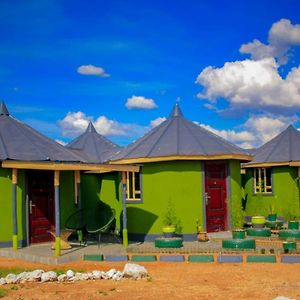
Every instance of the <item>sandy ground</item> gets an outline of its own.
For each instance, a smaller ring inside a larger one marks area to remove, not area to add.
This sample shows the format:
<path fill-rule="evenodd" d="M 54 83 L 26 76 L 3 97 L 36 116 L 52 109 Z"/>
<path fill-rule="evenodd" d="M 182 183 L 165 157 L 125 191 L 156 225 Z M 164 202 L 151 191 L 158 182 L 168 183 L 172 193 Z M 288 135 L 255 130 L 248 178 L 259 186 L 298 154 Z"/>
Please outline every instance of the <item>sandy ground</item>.
<path fill-rule="evenodd" d="M 153 263 L 139 263 L 147 268 L 150 275 L 150 279 L 135 281 L 128 278 L 117 282 L 104 280 L 69 283 L 30 283 L 2 286 L 8 293 L 3 299 L 25 300 L 30 299 L 86 299 L 90 300 L 95 299 L 189 299 L 272 299 L 279 295 L 295 299 L 300 299 L 300 268 L 298 264 L 256 264 L 244 263 L 240 264 L 196 263 L 164 263 L 157 262 Z M 56 266 L 45 265 L 9 259 L 0 258 L 0 267 L 11 268 L 15 267 L 32 269 L 41 268 L 45 270 L 58 269 L 74 269 L 84 271 L 96 269 L 106 271 L 113 267 L 122 271 L 125 263 L 87 262 L 82 261 Z"/>

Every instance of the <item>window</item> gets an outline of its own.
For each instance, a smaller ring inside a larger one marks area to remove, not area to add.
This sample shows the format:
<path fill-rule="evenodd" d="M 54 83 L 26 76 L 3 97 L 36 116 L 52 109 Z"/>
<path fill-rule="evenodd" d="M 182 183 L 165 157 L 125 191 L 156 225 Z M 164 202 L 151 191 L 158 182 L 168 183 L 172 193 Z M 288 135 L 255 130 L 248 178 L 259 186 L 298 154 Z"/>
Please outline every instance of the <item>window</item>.
<path fill-rule="evenodd" d="M 129 201 L 140 201 L 142 200 L 141 185 L 141 173 L 139 172 L 126 172 L 126 200 Z"/>
<path fill-rule="evenodd" d="M 272 193 L 272 187 L 271 172 L 271 168 L 255 168 L 254 171 L 254 193 L 257 194 L 261 193 L 263 194 Z"/>

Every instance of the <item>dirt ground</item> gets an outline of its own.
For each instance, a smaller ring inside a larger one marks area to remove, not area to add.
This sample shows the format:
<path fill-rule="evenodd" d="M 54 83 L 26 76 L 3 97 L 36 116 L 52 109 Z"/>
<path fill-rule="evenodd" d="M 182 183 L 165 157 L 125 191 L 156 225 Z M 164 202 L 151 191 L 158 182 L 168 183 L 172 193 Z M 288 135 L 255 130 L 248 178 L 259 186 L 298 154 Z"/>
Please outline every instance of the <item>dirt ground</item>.
<path fill-rule="evenodd" d="M 300 299 L 300 268 L 298 264 L 256 264 L 244 263 L 240 264 L 198 263 L 167 263 L 156 262 L 152 263 L 141 263 L 148 271 L 151 277 L 147 280 L 134 281 L 130 279 L 126 279 L 116 282 L 108 280 L 89 281 L 72 283 L 30 283 L 0 286 L 7 291 L 7 295 L 3 299 L 25 300 L 30 299 L 85 299 L 89 300 L 97 299 L 167 299 L 273 299 L 279 295 L 294 299 Z M 51 266 L 9 259 L 0 258 L 0 268 L 28 268 L 32 269 L 41 268 L 45 270 L 58 269 L 72 269 L 84 271 L 99 270 L 106 271 L 113 267 L 121 271 L 126 263 L 88 262 L 80 261 L 57 266 Z"/>

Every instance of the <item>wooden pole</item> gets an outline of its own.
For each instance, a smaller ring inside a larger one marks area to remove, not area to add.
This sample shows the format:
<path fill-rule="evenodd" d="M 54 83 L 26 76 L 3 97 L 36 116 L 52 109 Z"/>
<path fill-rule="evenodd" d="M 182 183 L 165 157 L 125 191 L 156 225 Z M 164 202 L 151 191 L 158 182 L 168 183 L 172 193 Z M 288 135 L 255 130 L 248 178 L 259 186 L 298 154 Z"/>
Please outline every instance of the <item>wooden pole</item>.
<path fill-rule="evenodd" d="M 56 256 L 60 256 L 61 252 L 61 239 L 60 234 L 61 236 L 60 225 L 60 197 L 59 193 L 60 185 L 60 171 L 56 171 L 58 170 L 54 171 L 54 181 L 55 201 L 55 237 L 56 235 L 55 242 L 55 254 Z"/>
<path fill-rule="evenodd" d="M 13 168 L 15 169 L 12 169 L 12 204 L 13 222 L 13 231 L 12 242 L 13 250 L 17 250 L 18 248 L 18 235 L 17 216 L 17 169 Z"/>
<path fill-rule="evenodd" d="M 128 245 L 128 238 L 127 221 L 127 216 L 126 199 L 126 172 L 122 172 L 122 182 L 121 180 L 122 186 L 122 193 L 123 211 L 123 228 L 122 232 L 123 236 L 123 246 L 126 248 Z"/>

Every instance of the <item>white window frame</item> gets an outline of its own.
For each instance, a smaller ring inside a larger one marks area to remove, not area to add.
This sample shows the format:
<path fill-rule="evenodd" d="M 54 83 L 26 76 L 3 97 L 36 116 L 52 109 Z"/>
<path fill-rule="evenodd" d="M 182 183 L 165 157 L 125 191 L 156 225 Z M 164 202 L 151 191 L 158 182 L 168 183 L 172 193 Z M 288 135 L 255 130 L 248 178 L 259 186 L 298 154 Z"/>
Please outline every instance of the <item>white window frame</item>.
<path fill-rule="evenodd" d="M 263 167 L 264 168 L 254 168 L 254 174 L 253 178 L 254 186 L 254 194 L 271 194 L 273 193 L 272 180 L 272 175 L 271 168 L 267 168 Z M 270 185 L 264 184 L 268 182 L 270 183 Z M 266 173 L 269 173 L 270 178 L 268 178 L 268 174 Z M 269 172 L 266 171 L 268 170 Z"/>
<path fill-rule="evenodd" d="M 142 181 L 141 172 L 128 172 L 130 171 L 126 172 L 126 200 L 128 203 L 141 202 L 142 200 Z M 136 187 L 136 178 L 138 178 L 139 188 Z"/>

